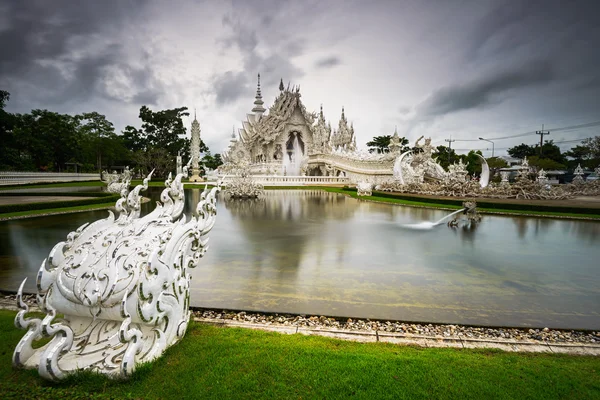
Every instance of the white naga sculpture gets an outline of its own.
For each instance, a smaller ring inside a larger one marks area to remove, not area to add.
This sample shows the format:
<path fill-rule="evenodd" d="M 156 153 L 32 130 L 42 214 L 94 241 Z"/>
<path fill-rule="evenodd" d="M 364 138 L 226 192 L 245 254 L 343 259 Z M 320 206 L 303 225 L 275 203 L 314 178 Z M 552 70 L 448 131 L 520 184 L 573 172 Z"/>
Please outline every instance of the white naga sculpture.
<path fill-rule="evenodd" d="M 398 156 L 394 164 L 394 177 L 400 185 L 417 184 L 423 184 L 425 180 L 444 181 L 449 181 L 459 183 L 466 181 L 467 172 L 466 167 L 461 161 L 457 164 L 451 165 L 447 173 L 433 158 L 433 148 L 430 138 L 425 139 L 425 144 L 420 144 L 423 135 L 415 142 L 415 147 L 420 148 L 420 152 L 407 151 Z M 482 171 L 479 183 L 481 188 L 485 188 L 489 183 L 489 168 L 486 161 L 482 156 L 478 155 L 481 160 L 482 167 Z"/>
<path fill-rule="evenodd" d="M 153 360 L 184 336 L 190 318 L 189 303 L 189 269 L 197 266 L 207 247 L 207 234 L 215 224 L 217 187 L 203 192 L 195 214 L 188 220 L 182 213 L 185 201 L 181 173 L 172 182 L 170 175 L 156 208 L 146 216 L 140 217 L 140 191 L 146 190 L 151 174 L 127 195 L 126 190 L 116 204 L 118 219 L 110 210 L 108 218 L 84 225 L 67 236 L 67 241 L 56 244 L 42 264 L 37 277 L 37 299 L 39 307 L 47 314 L 44 318 L 25 318 L 29 310 L 22 300 L 23 281 L 17 295 L 20 310 L 15 320 L 15 326 L 28 331 L 18 344 L 13 355 L 13 364 L 18 367 L 37 368 L 42 377 L 56 381 L 77 370 L 88 370 L 116 377 L 125 377 L 131 374 L 138 364 Z M 50 338 L 49 342 L 38 348 L 32 346 L 33 342 L 43 338 Z"/>
<path fill-rule="evenodd" d="M 370 196 L 372 195 L 373 185 L 372 183 L 366 181 L 362 181 L 357 184 L 357 195 L 360 196 Z"/>
<path fill-rule="evenodd" d="M 127 166 L 122 174 L 118 174 L 115 170 L 111 175 L 106 171 L 102 171 L 102 180 L 106 185 L 106 191 L 110 193 L 120 193 L 124 190 L 128 190 L 131 180 L 131 173 L 128 166 Z"/>

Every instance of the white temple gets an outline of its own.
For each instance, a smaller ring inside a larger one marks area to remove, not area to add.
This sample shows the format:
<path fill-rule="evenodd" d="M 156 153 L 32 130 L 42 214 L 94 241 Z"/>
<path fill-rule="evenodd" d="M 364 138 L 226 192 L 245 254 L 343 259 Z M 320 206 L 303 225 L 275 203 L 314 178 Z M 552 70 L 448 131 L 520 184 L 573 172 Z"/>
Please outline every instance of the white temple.
<path fill-rule="evenodd" d="M 326 122 L 322 105 L 319 113 L 308 112 L 301 100 L 300 86 L 284 88 L 282 79 L 279 86 L 280 92 L 273 104 L 267 111 L 263 106 L 259 74 L 254 106 L 236 135 L 234 130 L 229 147 L 223 154 L 225 164 L 221 170 L 225 172 L 234 165 L 243 162 L 250 164 L 250 172 L 254 175 L 307 176 L 348 176 L 350 183 L 368 179 L 374 183 L 393 177 L 393 163 L 400 150 L 400 146 L 390 146 L 390 153 L 376 154 L 357 150 L 355 133 L 352 123 L 348 123 L 343 107 L 337 129 L 332 129 L 331 124 Z M 393 139 L 399 139 L 396 132 Z"/>

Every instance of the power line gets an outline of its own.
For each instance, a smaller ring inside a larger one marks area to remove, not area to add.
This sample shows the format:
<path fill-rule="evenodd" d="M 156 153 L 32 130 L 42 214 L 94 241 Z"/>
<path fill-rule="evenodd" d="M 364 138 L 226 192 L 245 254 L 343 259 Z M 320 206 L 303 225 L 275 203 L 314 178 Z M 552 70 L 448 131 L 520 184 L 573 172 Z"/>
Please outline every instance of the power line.
<path fill-rule="evenodd" d="M 592 127 L 600 126 L 600 121 L 594 121 L 594 122 L 557 128 L 551 128 L 550 130 L 555 132 L 562 131 L 574 130 Z M 537 133 L 537 131 L 531 131 L 522 133 L 508 136 L 492 138 L 488 140 L 498 140 L 509 139 L 531 135 Z M 455 141 L 464 142 L 475 141 L 479 141 L 476 139 L 455 139 Z"/>

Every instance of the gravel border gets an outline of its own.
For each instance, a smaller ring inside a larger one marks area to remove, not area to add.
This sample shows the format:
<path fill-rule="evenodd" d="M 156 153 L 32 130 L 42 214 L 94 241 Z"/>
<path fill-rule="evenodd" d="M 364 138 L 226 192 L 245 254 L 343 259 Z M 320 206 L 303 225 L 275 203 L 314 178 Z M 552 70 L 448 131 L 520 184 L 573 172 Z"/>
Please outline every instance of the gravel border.
<path fill-rule="evenodd" d="M 391 321 L 302 315 L 207 309 L 191 307 L 193 319 L 198 322 L 226 327 L 238 327 L 278 332 L 284 334 L 293 334 L 316 335 L 361 342 L 383 342 L 424 347 L 490 348 L 516 352 L 542 352 L 600 356 L 600 331 L 563 330 L 531 328 L 495 328 L 442 324 L 409 323 L 400 321 Z M 17 311 L 16 294 L 0 293 L 0 309 Z M 23 299 L 30 307 L 30 311 L 39 311 L 34 294 L 24 294 Z"/>

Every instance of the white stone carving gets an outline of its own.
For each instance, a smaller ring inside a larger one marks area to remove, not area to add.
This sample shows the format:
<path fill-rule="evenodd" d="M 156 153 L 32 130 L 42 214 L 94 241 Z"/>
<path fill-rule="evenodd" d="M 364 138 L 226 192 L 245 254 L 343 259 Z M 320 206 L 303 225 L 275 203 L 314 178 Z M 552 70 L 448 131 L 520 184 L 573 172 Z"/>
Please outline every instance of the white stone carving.
<path fill-rule="evenodd" d="M 575 178 L 574 176 L 573 181 L 573 183 L 577 183 L 578 184 L 583 183 L 585 182 L 583 178 L 584 172 L 580 164 L 578 164 L 578 165 L 574 171 Z"/>
<path fill-rule="evenodd" d="M 101 179 L 107 185 L 105 190 L 110 193 L 120 193 L 124 190 L 128 190 L 131 180 L 131 173 L 128 166 L 127 166 L 122 174 L 118 174 L 115 170 L 111 175 L 107 171 L 103 171 Z"/>
<path fill-rule="evenodd" d="M 225 193 L 232 198 L 256 198 L 264 194 L 264 189 L 263 185 L 256 183 L 249 171 L 248 164 L 242 162 L 234 166 L 236 167 L 231 171 L 233 174 L 233 178 L 227 183 Z"/>
<path fill-rule="evenodd" d="M 540 169 L 537 176 L 536 181 L 541 185 L 545 185 L 548 183 L 547 172 L 542 169 Z"/>
<path fill-rule="evenodd" d="M 357 184 L 357 195 L 360 196 L 372 196 L 373 184 L 369 182 L 362 181 Z"/>
<path fill-rule="evenodd" d="M 220 187 L 204 191 L 192 217 L 188 220 L 182 213 L 185 201 L 181 173 L 173 180 L 169 177 L 161 196 L 161 203 L 148 215 L 140 217 L 140 191 L 147 189 L 151 174 L 128 194 L 125 190 L 116 204 L 117 218 L 110 210 L 108 217 L 83 226 L 68 235 L 66 241 L 58 243 L 42 263 L 37 279 L 38 305 L 46 314 L 45 318 L 26 317 L 28 309 L 21 299 L 24 281 L 18 292 L 18 302 L 21 309 L 15 320 L 16 327 L 28 330 L 13 352 L 13 364 L 18 367 L 37 368 L 41 376 L 47 379 L 58 380 L 77 370 L 88 370 L 116 377 L 128 377 L 140 363 L 152 361 L 184 336 L 189 320 L 189 269 L 196 267 L 207 249 L 207 234 L 214 225 L 216 216 L 216 194 Z M 48 343 L 38 348 L 32 347 L 32 342 L 44 337 L 51 338 Z"/>

